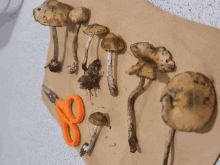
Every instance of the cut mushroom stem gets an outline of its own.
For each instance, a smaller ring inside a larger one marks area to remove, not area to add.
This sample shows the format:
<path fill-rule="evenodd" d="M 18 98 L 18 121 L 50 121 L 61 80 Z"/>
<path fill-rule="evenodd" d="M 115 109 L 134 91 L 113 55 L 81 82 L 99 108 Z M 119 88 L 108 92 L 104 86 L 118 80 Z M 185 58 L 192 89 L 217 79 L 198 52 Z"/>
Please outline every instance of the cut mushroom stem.
<path fill-rule="evenodd" d="M 98 137 L 98 127 L 100 126 L 94 126 L 90 142 L 90 144 L 86 143 L 82 146 L 82 148 L 80 152 L 80 156 L 82 157 L 83 156 L 87 153 L 91 151 L 94 147 L 96 141 Z"/>
<path fill-rule="evenodd" d="M 90 35 L 86 45 L 85 55 L 84 60 L 82 64 L 82 69 L 85 71 L 89 69 L 86 67 L 88 58 L 88 51 L 89 47 L 94 35 Z"/>
<path fill-rule="evenodd" d="M 73 50 L 73 63 L 72 67 L 69 68 L 69 73 L 72 74 L 76 72 L 78 67 L 78 63 L 77 50 L 78 45 L 77 44 L 78 38 L 78 34 L 81 24 L 79 23 L 75 25 L 75 28 L 73 34 L 73 42 L 72 46 Z"/>
<path fill-rule="evenodd" d="M 143 87 L 145 83 L 145 77 L 140 77 L 140 80 L 138 85 L 135 90 L 133 90 L 129 96 L 128 101 L 128 132 L 128 140 L 130 148 L 130 152 L 133 153 L 135 153 L 137 149 L 137 145 L 138 141 L 136 134 L 136 122 L 134 108 L 134 103 L 137 98 L 137 96 L 143 89 Z"/>
<path fill-rule="evenodd" d="M 113 76 L 113 71 L 112 73 L 113 68 L 112 68 L 113 52 L 111 51 L 109 51 L 107 57 L 107 79 L 110 92 L 111 95 L 113 96 L 117 96 L 117 93 L 118 91 L 116 86 L 115 83 Z"/>
<path fill-rule="evenodd" d="M 172 141 L 173 141 L 176 130 L 172 128 L 170 128 L 170 129 L 167 141 L 166 142 L 166 147 L 163 159 L 163 164 L 161 165 L 167 165 L 169 156 L 170 148 Z"/>

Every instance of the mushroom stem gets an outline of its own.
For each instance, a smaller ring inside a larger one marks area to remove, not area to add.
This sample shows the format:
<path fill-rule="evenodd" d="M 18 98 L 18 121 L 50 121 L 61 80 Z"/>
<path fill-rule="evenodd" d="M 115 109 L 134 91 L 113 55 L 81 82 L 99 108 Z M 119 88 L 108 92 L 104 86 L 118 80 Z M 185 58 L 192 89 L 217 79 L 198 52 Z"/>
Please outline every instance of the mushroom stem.
<path fill-rule="evenodd" d="M 83 156 L 85 156 L 83 155 L 89 152 L 93 149 L 98 136 L 97 137 L 98 133 L 98 126 L 94 126 L 90 142 L 90 144 L 86 143 L 82 146 L 80 153 L 81 158 Z"/>
<path fill-rule="evenodd" d="M 94 35 L 90 35 L 86 45 L 85 55 L 84 60 L 82 64 L 82 69 L 85 71 L 89 69 L 86 67 L 88 58 L 88 51 L 89 47 Z"/>
<path fill-rule="evenodd" d="M 78 38 L 78 34 L 81 24 L 82 23 L 77 23 L 75 26 L 75 28 L 73 34 L 73 42 L 72 46 L 73 50 L 73 63 L 72 67 L 69 68 L 69 74 L 72 74 L 76 72 L 78 68 L 78 64 L 77 49 L 78 45 L 77 44 Z"/>
<path fill-rule="evenodd" d="M 167 165 L 169 156 L 169 154 L 171 143 L 174 138 L 174 137 L 176 130 L 172 128 L 170 128 L 169 134 L 168 138 L 166 142 L 166 148 L 163 159 L 163 164 L 161 165 Z"/>
<path fill-rule="evenodd" d="M 53 39 L 54 43 L 54 55 L 53 59 L 54 61 L 58 61 L 58 39 L 56 27 L 50 27 Z"/>
<path fill-rule="evenodd" d="M 137 145 L 138 141 L 136 134 L 136 122 L 134 108 L 134 103 L 137 98 L 137 96 L 143 89 L 143 87 L 145 83 L 145 77 L 140 77 L 140 80 L 138 85 L 135 90 L 132 91 L 128 98 L 128 121 L 128 140 L 130 148 L 130 152 L 133 153 L 135 153 L 137 149 Z"/>
<path fill-rule="evenodd" d="M 113 96 L 117 96 L 117 92 L 118 94 L 117 88 L 114 81 L 113 76 L 112 74 L 115 72 L 112 73 L 112 58 L 113 54 L 112 56 L 112 51 L 109 51 L 107 57 L 107 79 L 110 92 L 111 95 Z"/>

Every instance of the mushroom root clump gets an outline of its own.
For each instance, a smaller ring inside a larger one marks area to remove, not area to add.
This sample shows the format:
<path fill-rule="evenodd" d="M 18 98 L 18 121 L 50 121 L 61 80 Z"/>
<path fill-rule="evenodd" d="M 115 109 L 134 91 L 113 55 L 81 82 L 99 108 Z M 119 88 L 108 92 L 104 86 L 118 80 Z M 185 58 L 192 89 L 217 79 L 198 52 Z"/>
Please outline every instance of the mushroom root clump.
<path fill-rule="evenodd" d="M 139 43 L 131 44 L 130 48 L 133 54 L 138 60 L 139 61 L 128 70 L 125 72 L 130 75 L 135 75 L 139 77 L 139 83 L 137 87 L 131 93 L 128 98 L 127 110 L 128 118 L 128 142 L 130 147 L 130 151 L 131 153 L 135 153 L 137 149 L 138 140 L 136 134 L 136 124 L 134 106 L 135 101 L 140 94 L 142 93 L 144 89 L 145 79 L 149 79 L 148 84 L 150 85 L 156 78 L 156 71 L 163 72 L 170 72 L 174 70 L 175 66 L 175 64 L 170 53 L 164 47 L 160 47 L 156 48 L 152 45 L 146 42 L 137 42 Z"/>
<path fill-rule="evenodd" d="M 57 72 L 61 70 L 61 67 L 59 62 L 58 61 L 58 53 L 59 55 L 58 46 L 58 40 L 56 27 L 60 27 L 67 26 L 73 23 L 71 21 L 69 18 L 69 12 L 74 8 L 64 3 L 59 2 L 55 0 L 46 0 L 42 5 L 38 7 L 33 10 L 33 13 L 35 20 L 36 21 L 43 25 L 48 26 L 50 26 L 51 34 L 53 38 L 54 44 L 54 56 L 53 58 L 48 65 L 45 66 L 45 68 L 49 67 L 49 70 L 52 72 Z"/>
<path fill-rule="evenodd" d="M 105 37 L 102 41 L 101 45 L 102 49 L 108 52 L 107 59 L 107 79 L 110 92 L 111 95 L 113 96 L 117 96 L 118 92 L 118 91 L 115 80 L 114 81 L 113 74 L 115 71 L 114 72 L 114 67 L 112 65 L 113 57 L 113 53 L 120 51 L 121 51 L 125 48 L 125 44 L 122 39 L 121 39 L 118 37 L 113 33 L 109 33 L 109 34 L 105 36 Z"/>
<path fill-rule="evenodd" d="M 83 7 L 79 7 L 74 9 L 69 13 L 69 17 L 72 22 L 76 24 L 75 27 L 73 34 L 73 63 L 72 67 L 69 68 L 69 73 L 71 74 L 76 73 L 76 72 L 78 69 L 78 62 L 77 51 L 77 47 L 78 33 L 82 22 L 86 22 L 89 18 L 89 10 L 88 12 L 87 8 Z"/>
<path fill-rule="evenodd" d="M 163 91 L 161 96 L 162 108 L 162 119 L 167 125 L 171 127 L 168 140 L 166 143 L 166 148 L 163 161 L 163 165 L 166 165 L 168 160 L 170 145 L 173 139 L 176 130 L 189 132 L 196 131 L 203 128 L 207 123 L 210 119 L 213 113 L 216 103 L 216 97 L 214 87 L 210 79 L 204 75 L 200 73 L 190 72 L 185 72 L 177 75 L 166 85 Z"/>
<path fill-rule="evenodd" d="M 100 85 L 99 87 L 99 83 L 101 76 L 100 77 L 99 72 L 101 68 L 101 61 L 98 59 L 95 60 L 89 65 L 87 70 L 83 73 L 85 74 L 79 78 L 78 81 L 80 84 L 80 88 L 83 89 L 89 90 L 90 94 L 92 95 L 92 94 L 91 90 L 94 89 L 99 89 Z"/>
<path fill-rule="evenodd" d="M 101 126 L 102 127 L 105 126 L 110 127 L 109 124 L 109 122 L 107 118 L 103 113 L 99 112 L 95 112 L 91 114 L 88 119 L 91 124 L 94 125 L 94 126 L 90 142 L 90 144 L 86 142 L 87 143 L 84 143 L 80 151 L 80 155 L 81 157 L 85 155 L 85 154 L 89 152 L 93 149 L 98 137 L 98 134 L 99 130 L 100 129 L 101 131 Z M 99 129 L 98 130 L 98 127 L 100 127 L 100 128 Z"/>

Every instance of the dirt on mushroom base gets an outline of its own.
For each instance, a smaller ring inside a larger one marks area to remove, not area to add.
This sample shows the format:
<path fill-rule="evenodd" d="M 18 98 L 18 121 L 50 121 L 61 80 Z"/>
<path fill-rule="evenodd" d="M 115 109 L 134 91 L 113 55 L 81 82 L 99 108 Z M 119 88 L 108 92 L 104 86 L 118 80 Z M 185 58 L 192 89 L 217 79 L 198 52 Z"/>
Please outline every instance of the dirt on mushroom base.
<path fill-rule="evenodd" d="M 94 60 L 90 65 L 89 65 L 87 70 L 83 73 L 85 74 L 79 78 L 78 81 L 80 84 L 80 88 L 83 89 L 89 90 L 90 94 L 90 96 L 93 95 L 91 91 L 93 89 L 98 89 L 100 88 L 99 84 L 100 78 L 103 76 L 99 75 L 99 72 L 101 68 L 101 63 L 99 59 Z"/>

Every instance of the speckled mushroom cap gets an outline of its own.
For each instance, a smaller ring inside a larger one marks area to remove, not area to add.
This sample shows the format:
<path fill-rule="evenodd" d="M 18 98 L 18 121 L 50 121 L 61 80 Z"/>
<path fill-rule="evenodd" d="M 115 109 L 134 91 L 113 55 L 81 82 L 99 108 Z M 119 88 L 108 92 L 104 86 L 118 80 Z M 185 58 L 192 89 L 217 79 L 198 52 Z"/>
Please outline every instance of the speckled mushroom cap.
<path fill-rule="evenodd" d="M 36 21 L 43 25 L 48 26 L 60 27 L 65 26 L 72 24 L 71 20 L 69 18 L 69 12 L 74 8 L 66 4 L 59 2 L 55 0 L 49 0 L 45 2 L 41 5 L 41 6 L 34 9 L 33 12 L 33 13 L 35 20 Z"/>
<path fill-rule="evenodd" d="M 85 22 L 87 21 L 89 17 L 89 13 L 87 9 L 88 8 L 82 7 L 78 7 L 74 9 L 70 12 L 69 17 L 72 22 L 76 24 L 78 23 Z"/>
<path fill-rule="evenodd" d="M 108 33 L 110 34 L 107 34 L 105 38 L 102 40 L 101 45 L 102 49 L 106 51 L 119 51 L 123 49 L 124 49 L 125 46 L 123 41 L 113 33 Z"/>
<path fill-rule="evenodd" d="M 209 78 L 204 75 L 200 73 L 190 72 L 185 72 L 177 75 L 166 85 L 162 93 L 161 97 L 161 101 L 163 106 L 162 111 L 162 117 L 165 123 L 171 127 L 177 130 L 190 132 L 198 130 L 204 127 L 205 125 L 210 119 L 214 110 L 216 102 L 216 97 L 214 88 L 212 83 Z"/>
<path fill-rule="evenodd" d="M 95 112 L 91 114 L 88 119 L 91 124 L 98 126 L 108 126 L 108 119 L 107 118 L 103 113 L 99 112 Z"/>
<path fill-rule="evenodd" d="M 87 26 L 87 27 L 83 32 L 88 35 L 93 35 L 104 34 L 108 33 L 108 28 L 102 25 L 97 24 L 95 23 L 96 24 L 91 24 Z"/>
<path fill-rule="evenodd" d="M 167 51 L 165 47 L 158 47 L 156 48 L 152 45 L 147 42 L 137 42 L 139 43 L 132 44 L 130 47 L 131 50 L 135 57 L 140 58 L 155 66 L 160 72 L 170 72 L 174 70 L 175 66 L 175 64 L 173 60 L 172 61 L 172 56 L 169 51 Z"/>

